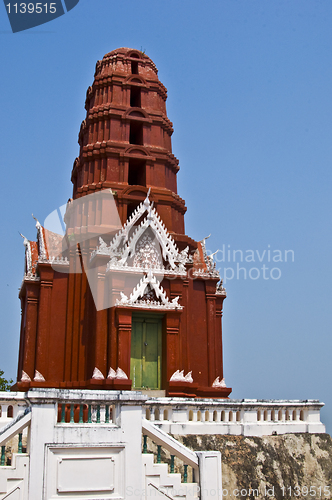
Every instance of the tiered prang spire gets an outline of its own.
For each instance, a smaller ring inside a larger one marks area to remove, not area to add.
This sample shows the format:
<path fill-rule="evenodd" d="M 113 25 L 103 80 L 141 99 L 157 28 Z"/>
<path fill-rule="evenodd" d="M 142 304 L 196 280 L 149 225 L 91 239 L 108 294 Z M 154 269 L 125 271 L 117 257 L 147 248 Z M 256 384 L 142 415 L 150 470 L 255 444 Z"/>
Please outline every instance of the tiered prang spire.
<path fill-rule="evenodd" d="M 100 192 L 102 200 L 94 202 L 93 220 L 88 228 L 88 214 L 82 209 L 75 213 L 74 223 L 67 227 L 66 241 L 73 239 L 75 245 L 61 245 L 67 250 L 56 260 L 50 250 L 43 226 L 37 221 L 37 242 L 24 241 L 26 249 L 26 268 L 21 290 L 22 318 L 17 390 L 25 390 L 30 387 L 125 389 L 158 389 L 171 396 L 206 397 L 227 397 L 232 390 L 226 387 L 223 374 L 221 321 L 223 302 L 226 296 L 213 256 L 207 252 L 204 239 L 198 243 L 185 234 L 184 225 L 185 203 L 177 193 L 178 161 L 172 153 L 171 139 L 173 128 L 166 112 L 167 90 L 159 80 L 156 66 L 146 54 L 134 49 L 121 48 L 107 54 L 97 63 L 93 84 L 87 91 L 85 119 L 82 123 L 79 135 L 80 152 L 72 169 L 73 197 L 67 204 L 67 223 L 75 203 L 90 195 Z M 103 207 L 109 197 L 116 207 L 117 224 Z M 93 287 L 89 278 L 92 274 L 96 277 Z M 55 247 L 61 246 L 54 236 Z M 82 240 L 74 240 L 77 234 Z"/>

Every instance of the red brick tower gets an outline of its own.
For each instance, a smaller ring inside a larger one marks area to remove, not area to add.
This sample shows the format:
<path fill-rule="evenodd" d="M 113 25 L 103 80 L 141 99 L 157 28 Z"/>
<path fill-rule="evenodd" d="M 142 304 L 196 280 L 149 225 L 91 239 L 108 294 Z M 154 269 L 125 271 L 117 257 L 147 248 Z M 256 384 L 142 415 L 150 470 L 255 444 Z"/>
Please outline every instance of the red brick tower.
<path fill-rule="evenodd" d="M 47 233 L 37 220 L 38 242 L 24 241 L 26 248 L 26 271 L 21 290 L 22 318 L 17 390 L 25 390 L 29 387 L 56 387 L 120 389 L 146 389 L 165 390 L 167 395 L 184 395 L 202 397 L 227 397 L 231 391 L 223 381 L 221 316 L 223 301 L 226 295 L 212 257 L 207 255 L 204 241 L 196 242 L 184 234 L 185 201 L 178 196 L 176 176 L 180 166 L 171 149 L 172 124 L 166 114 L 166 89 L 158 79 L 156 67 L 149 57 L 138 50 L 123 48 L 107 53 L 102 60 L 97 62 L 94 83 L 87 91 L 86 106 L 87 114 L 79 134 L 80 156 L 75 160 L 72 174 L 73 200 L 68 203 L 65 219 L 66 235 L 62 242 L 63 256 L 54 262 Z M 117 223 L 103 202 L 110 199 L 116 208 Z M 69 244 L 75 236 L 75 244 Z"/>

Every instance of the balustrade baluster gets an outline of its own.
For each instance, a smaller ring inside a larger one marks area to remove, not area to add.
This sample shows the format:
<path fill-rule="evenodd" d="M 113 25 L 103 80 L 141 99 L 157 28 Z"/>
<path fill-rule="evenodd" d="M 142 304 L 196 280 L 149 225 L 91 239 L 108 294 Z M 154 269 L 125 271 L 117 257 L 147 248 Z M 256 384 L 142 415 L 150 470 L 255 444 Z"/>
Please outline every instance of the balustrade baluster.
<path fill-rule="evenodd" d="M 175 456 L 173 455 L 171 455 L 171 459 L 170 472 L 173 473 L 174 473 L 174 460 Z"/>
<path fill-rule="evenodd" d="M 92 421 L 92 410 L 91 405 L 88 405 L 88 423 L 91 423 Z"/>
<path fill-rule="evenodd" d="M 106 405 L 105 408 L 105 423 L 109 423 L 109 405 Z"/>
<path fill-rule="evenodd" d="M 184 464 L 184 469 L 183 482 L 186 483 L 187 483 L 188 476 L 188 472 L 187 471 L 188 465 Z"/>
<path fill-rule="evenodd" d="M 161 463 L 161 445 L 158 445 L 157 448 L 158 449 L 157 456 L 157 463 Z"/>
<path fill-rule="evenodd" d="M 70 423 L 74 423 L 74 404 L 71 404 L 70 407 Z"/>
<path fill-rule="evenodd" d="M 62 403 L 61 408 L 61 423 L 64 423 L 65 421 L 65 413 L 66 405 Z"/>
<path fill-rule="evenodd" d="M 143 437 L 143 453 L 146 454 L 147 452 L 147 437 L 145 434 Z"/>
<path fill-rule="evenodd" d="M 96 419 L 97 423 L 100 423 L 100 406 L 98 403 L 97 408 Z"/>
<path fill-rule="evenodd" d="M 5 464 L 5 446 L 1 446 L 1 463 L 0 461 L 1 466 L 4 466 Z"/>
<path fill-rule="evenodd" d="M 18 453 L 22 453 L 23 452 L 22 439 L 22 433 L 19 433 L 18 436 Z"/>

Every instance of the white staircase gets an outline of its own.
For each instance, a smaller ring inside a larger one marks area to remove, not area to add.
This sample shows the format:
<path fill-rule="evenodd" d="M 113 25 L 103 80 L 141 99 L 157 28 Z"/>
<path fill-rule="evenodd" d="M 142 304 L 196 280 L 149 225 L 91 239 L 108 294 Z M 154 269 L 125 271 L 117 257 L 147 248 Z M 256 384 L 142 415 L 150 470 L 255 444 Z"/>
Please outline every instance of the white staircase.
<path fill-rule="evenodd" d="M 168 473 L 168 464 L 162 464 L 154 463 L 154 454 L 142 454 L 143 472 L 143 481 L 145 498 L 149 499 L 152 497 L 162 500 L 170 499 L 171 500 L 191 500 L 199 497 L 199 488 L 197 483 L 181 483 L 181 474 L 177 473 Z"/>
<path fill-rule="evenodd" d="M 12 458 L 13 462 L 12 466 L 1 466 L 0 483 L 0 500 L 26 500 L 28 497 L 28 488 L 27 488 L 29 469 L 29 456 L 26 454 L 13 454 Z"/>
<path fill-rule="evenodd" d="M 16 435 L 23 431 L 30 424 L 31 420 L 31 413 L 30 409 L 26 409 L 25 411 L 20 413 L 11 421 L 6 425 L 0 429 L 0 446 L 4 445 L 5 443 Z"/>

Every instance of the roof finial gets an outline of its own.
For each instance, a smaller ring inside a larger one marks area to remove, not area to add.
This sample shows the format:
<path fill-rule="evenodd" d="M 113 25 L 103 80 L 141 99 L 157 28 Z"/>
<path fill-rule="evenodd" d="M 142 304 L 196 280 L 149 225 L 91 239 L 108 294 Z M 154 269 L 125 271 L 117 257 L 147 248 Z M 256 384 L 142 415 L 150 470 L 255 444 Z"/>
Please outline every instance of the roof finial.
<path fill-rule="evenodd" d="M 36 226 L 38 229 L 41 225 L 39 221 L 33 214 L 32 212 L 32 216 L 36 222 Z"/>
<path fill-rule="evenodd" d="M 32 261 L 32 255 L 30 242 L 23 234 L 19 232 L 20 236 L 22 237 L 24 241 L 23 242 L 25 247 L 26 263 L 26 271 L 27 273 L 31 273 L 33 272 Z"/>
<path fill-rule="evenodd" d="M 30 242 L 29 241 L 23 234 L 18 231 L 21 237 L 23 238 L 24 242 L 23 241 L 24 245 L 26 245 Z"/>
<path fill-rule="evenodd" d="M 32 216 L 36 222 L 37 234 L 38 243 L 39 257 L 44 259 L 47 258 L 45 239 L 43 232 L 43 227 L 35 216 L 32 213 Z"/>
<path fill-rule="evenodd" d="M 148 191 L 147 195 L 144 201 L 144 205 L 145 207 L 149 207 L 150 205 L 149 195 L 150 195 L 151 188 L 149 188 Z"/>
<path fill-rule="evenodd" d="M 210 238 L 211 234 L 210 232 L 210 235 L 206 237 L 199 241 L 204 245 L 205 245 L 205 241 L 209 238 Z"/>

